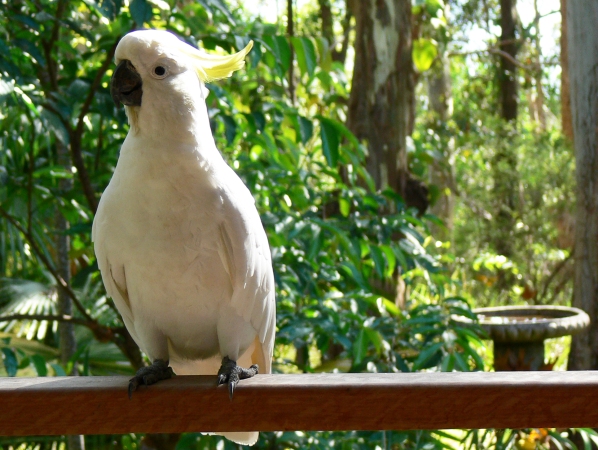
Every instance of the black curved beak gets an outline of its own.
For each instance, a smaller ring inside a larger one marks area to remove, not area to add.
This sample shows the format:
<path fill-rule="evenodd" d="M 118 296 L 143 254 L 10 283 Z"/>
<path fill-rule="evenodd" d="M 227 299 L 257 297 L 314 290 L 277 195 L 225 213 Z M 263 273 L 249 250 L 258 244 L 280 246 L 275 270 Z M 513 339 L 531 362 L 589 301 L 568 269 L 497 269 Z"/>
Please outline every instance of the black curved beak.
<path fill-rule="evenodd" d="M 121 103 L 127 106 L 141 106 L 142 94 L 142 80 L 138 72 L 129 60 L 122 60 L 117 66 L 111 78 L 111 95 L 114 101 L 117 106 Z"/>

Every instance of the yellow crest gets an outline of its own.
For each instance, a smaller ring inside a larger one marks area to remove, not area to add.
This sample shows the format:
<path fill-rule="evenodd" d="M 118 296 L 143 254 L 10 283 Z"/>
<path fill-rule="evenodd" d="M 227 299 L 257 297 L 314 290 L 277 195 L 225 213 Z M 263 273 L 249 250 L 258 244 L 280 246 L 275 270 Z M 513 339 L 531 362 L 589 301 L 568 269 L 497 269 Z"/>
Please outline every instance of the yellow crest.
<path fill-rule="evenodd" d="M 206 53 L 201 50 L 196 49 L 188 45 L 183 45 L 182 52 L 193 60 L 197 74 L 202 82 L 209 82 L 220 79 L 230 77 L 236 71 L 244 67 L 245 62 L 244 59 L 253 46 L 253 41 L 250 41 L 248 45 L 242 50 L 232 55 L 215 55 Z"/>

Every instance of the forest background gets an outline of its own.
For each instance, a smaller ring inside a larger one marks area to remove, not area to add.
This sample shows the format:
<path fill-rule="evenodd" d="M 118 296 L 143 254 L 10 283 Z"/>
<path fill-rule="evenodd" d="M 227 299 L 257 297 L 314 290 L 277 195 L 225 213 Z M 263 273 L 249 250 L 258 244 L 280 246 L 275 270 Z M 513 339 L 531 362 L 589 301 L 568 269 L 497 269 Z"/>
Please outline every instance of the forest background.
<path fill-rule="evenodd" d="M 473 307 L 500 305 L 571 305 L 573 298 L 594 317 L 592 294 L 576 287 L 575 274 L 585 259 L 580 253 L 576 186 L 575 125 L 570 100 L 566 1 L 468 0 L 335 0 L 263 1 L 209 0 L 189 1 L 137 0 L 0 1 L 0 343 L 2 376 L 40 376 L 132 374 L 145 360 L 127 332 L 111 300 L 105 294 L 90 241 L 91 224 L 101 194 L 113 172 L 128 127 L 124 111 L 113 103 L 109 93 L 115 45 L 127 31 L 144 27 L 169 29 L 191 44 L 216 52 L 233 52 L 255 41 L 245 68 L 228 80 L 209 85 L 208 109 L 218 148 L 252 191 L 271 243 L 277 288 L 277 342 L 273 364 L 276 372 L 370 371 L 387 372 L 492 370 L 492 346 L 478 331 L 460 327 L 450 320 L 451 313 L 473 317 Z M 262 433 L 258 448 L 556 448 L 587 447 L 597 436 L 592 430 L 461 430 L 449 431 L 314 433 Z M 5 448 L 140 448 L 235 448 L 218 437 L 190 433 L 179 436 L 104 436 L 0 439 Z M 572 353 L 567 338 L 549 342 L 548 367 L 597 369 L 589 332 L 574 342 Z"/>

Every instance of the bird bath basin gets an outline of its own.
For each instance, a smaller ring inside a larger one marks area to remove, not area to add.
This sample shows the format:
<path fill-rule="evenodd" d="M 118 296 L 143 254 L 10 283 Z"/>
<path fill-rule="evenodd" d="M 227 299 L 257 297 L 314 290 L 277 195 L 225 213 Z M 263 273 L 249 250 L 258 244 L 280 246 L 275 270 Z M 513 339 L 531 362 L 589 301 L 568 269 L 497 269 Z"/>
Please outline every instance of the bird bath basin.
<path fill-rule="evenodd" d="M 544 340 L 579 333 L 588 327 L 590 322 L 589 316 L 583 311 L 576 308 L 557 306 L 505 306 L 503 307 L 479 308 L 474 310 L 478 317 L 479 324 L 493 341 L 494 345 L 494 367 L 496 371 L 531 370 L 538 370 L 547 369 L 544 360 Z M 471 319 L 461 316 L 455 316 L 454 320 L 465 325 L 473 323 Z"/>

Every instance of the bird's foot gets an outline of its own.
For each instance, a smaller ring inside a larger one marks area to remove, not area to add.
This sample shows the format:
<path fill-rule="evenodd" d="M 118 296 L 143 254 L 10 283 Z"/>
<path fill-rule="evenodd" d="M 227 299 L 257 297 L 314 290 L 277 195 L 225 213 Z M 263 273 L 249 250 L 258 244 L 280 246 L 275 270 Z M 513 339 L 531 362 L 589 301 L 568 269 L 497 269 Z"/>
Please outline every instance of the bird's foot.
<path fill-rule="evenodd" d="M 156 383 L 161 380 L 170 379 L 174 374 L 173 369 L 168 365 L 168 361 L 157 359 L 149 366 L 140 368 L 134 377 L 130 379 L 128 390 L 129 400 L 132 396 L 133 392 L 137 389 L 139 385 L 144 385 L 148 386 Z"/>
<path fill-rule="evenodd" d="M 255 364 L 249 367 L 249 369 L 245 369 L 237 365 L 236 362 L 226 357 L 224 357 L 220 368 L 218 372 L 218 386 L 228 382 L 229 397 L 232 401 L 233 398 L 234 390 L 236 386 L 241 379 L 251 378 L 258 373 L 258 365 Z"/>

